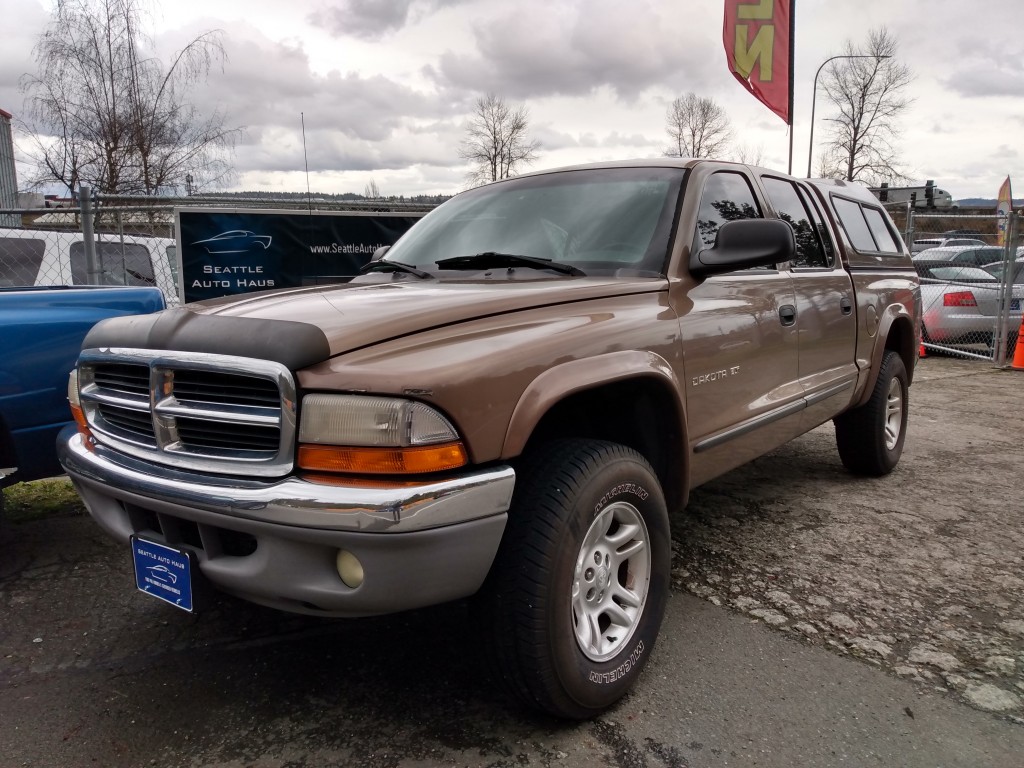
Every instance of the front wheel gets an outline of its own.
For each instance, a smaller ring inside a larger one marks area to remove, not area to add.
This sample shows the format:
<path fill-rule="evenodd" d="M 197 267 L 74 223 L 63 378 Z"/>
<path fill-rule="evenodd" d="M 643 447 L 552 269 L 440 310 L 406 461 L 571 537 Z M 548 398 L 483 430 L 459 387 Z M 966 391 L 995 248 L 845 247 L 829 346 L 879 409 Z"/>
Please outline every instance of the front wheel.
<path fill-rule="evenodd" d="M 902 357 L 888 349 L 883 356 L 881 367 L 870 398 L 865 404 L 842 414 L 834 419 L 838 451 L 844 466 L 853 473 L 872 476 L 881 476 L 889 473 L 897 464 L 902 453 L 908 422 L 908 378 Z"/>
<path fill-rule="evenodd" d="M 617 702 L 634 683 L 653 650 L 665 609 L 670 577 L 670 540 L 667 510 L 660 484 L 648 463 L 636 451 L 617 444 L 590 440 L 565 440 L 547 445 L 526 460 L 520 470 L 506 534 L 481 598 L 490 637 L 488 646 L 496 674 L 519 701 L 561 718 L 582 719 L 595 716 Z"/>

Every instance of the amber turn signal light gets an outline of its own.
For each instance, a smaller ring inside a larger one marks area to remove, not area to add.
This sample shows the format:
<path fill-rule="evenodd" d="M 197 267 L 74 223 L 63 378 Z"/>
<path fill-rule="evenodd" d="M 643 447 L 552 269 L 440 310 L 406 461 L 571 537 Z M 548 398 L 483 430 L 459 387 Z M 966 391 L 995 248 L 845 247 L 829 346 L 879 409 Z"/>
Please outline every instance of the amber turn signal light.
<path fill-rule="evenodd" d="M 71 405 L 70 408 L 79 432 L 85 440 L 86 444 L 88 445 L 92 435 L 84 413 L 81 407 L 77 405 Z"/>
<path fill-rule="evenodd" d="M 399 448 L 361 448 L 319 445 L 299 445 L 297 466 L 307 471 L 364 474 L 400 474 L 429 473 L 458 468 L 468 463 L 466 452 L 461 442 L 440 445 Z"/>

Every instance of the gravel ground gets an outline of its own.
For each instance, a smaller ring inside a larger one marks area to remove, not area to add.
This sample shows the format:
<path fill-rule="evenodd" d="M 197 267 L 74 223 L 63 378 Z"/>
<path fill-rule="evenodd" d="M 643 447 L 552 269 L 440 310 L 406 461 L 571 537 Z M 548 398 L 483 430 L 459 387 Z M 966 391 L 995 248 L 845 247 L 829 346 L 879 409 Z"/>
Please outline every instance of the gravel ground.
<path fill-rule="evenodd" d="M 782 631 L 879 666 L 893 674 L 942 690 L 977 708 L 1024 723 L 1024 439 L 1024 372 L 996 370 L 982 362 L 930 357 L 920 361 L 911 391 L 911 425 L 901 463 L 891 475 L 877 480 L 845 475 L 835 448 L 833 427 L 827 424 L 756 461 L 694 491 L 687 510 L 674 520 L 674 585 L 715 604 L 729 607 Z"/>

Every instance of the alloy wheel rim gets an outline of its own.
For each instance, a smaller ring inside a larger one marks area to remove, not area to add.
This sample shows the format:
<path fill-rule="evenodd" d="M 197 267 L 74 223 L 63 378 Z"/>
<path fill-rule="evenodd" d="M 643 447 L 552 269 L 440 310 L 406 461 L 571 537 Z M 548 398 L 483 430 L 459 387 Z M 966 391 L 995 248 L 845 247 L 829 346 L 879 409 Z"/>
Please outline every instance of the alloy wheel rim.
<path fill-rule="evenodd" d="M 648 530 L 642 516 L 637 508 L 626 502 L 615 502 L 601 511 L 588 530 L 581 545 L 576 562 L 571 599 L 573 628 L 579 649 L 591 661 L 602 662 L 614 657 L 629 641 L 635 632 L 643 612 L 650 586 L 651 562 Z"/>
<path fill-rule="evenodd" d="M 885 425 L 884 426 L 886 448 L 893 451 L 897 444 L 902 430 L 903 414 L 903 391 L 899 379 L 893 378 L 890 383 L 886 403 Z"/>

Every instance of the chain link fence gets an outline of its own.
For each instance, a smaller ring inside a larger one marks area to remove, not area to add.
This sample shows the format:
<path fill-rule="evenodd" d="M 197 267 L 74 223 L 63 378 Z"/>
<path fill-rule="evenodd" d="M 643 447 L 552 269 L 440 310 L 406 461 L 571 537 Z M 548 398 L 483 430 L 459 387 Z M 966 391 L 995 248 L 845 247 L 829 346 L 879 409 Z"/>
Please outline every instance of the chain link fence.
<path fill-rule="evenodd" d="M 163 291 L 169 307 L 179 305 L 177 274 L 178 262 L 174 229 L 176 208 L 203 208 L 272 209 L 303 213 L 312 211 L 425 212 L 436 206 L 436 202 L 421 202 L 399 199 L 365 200 L 283 199 L 271 197 L 197 196 L 174 198 L 92 196 L 87 189 L 76 204 L 68 207 L 0 210 L 0 286 L 107 285 L 157 286 Z"/>
<path fill-rule="evenodd" d="M 923 345 L 927 353 L 945 354 L 988 361 L 1002 367 L 1013 358 L 1021 324 L 1024 299 L 1024 226 L 1019 214 L 1001 218 L 994 213 L 973 213 L 956 210 L 919 212 L 906 204 L 890 204 L 887 208 L 903 234 L 921 280 Z"/>

